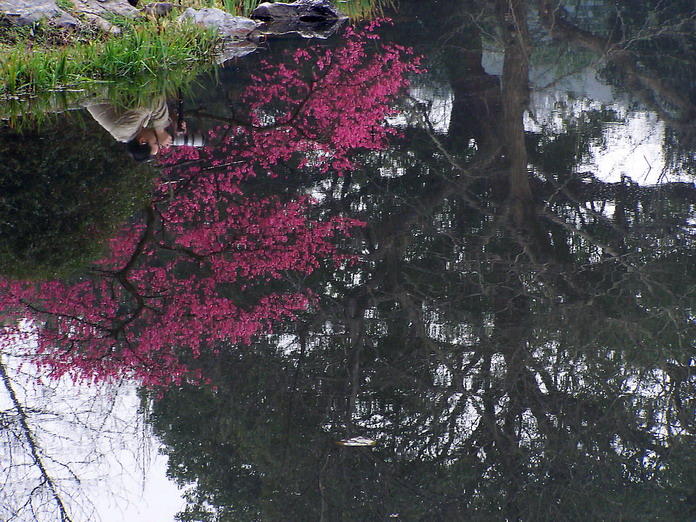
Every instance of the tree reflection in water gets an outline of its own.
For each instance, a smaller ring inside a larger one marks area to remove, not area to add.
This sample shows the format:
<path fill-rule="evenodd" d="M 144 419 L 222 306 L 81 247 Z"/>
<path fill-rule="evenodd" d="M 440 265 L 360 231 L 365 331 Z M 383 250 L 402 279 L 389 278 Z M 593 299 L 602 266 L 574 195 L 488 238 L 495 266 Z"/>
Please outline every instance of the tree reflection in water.
<path fill-rule="evenodd" d="M 153 423 L 168 449 L 171 474 L 188 488 L 189 507 L 181 519 L 298 520 L 441 520 L 502 519 L 515 520 L 680 519 L 695 515 L 694 485 L 694 332 L 693 183 L 664 183 L 643 187 L 625 175 L 620 182 L 604 182 L 582 167 L 618 114 L 610 105 L 578 113 L 555 129 L 525 130 L 531 45 L 524 19 L 533 18 L 535 30 L 548 35 L 529 4 L 501 1 L 489 18 L 474 18 L 463 6 L 440 5 L 442 12 L 460 14 L 445 22 L 404 1 L 403 15 L 416 15 L 431 81 L 448 82 L 453 102 L 447 130 L 440 130 L 428 119 L 435 115 L 415 99 L 402 101 L 401 132 L 388 152 L 359 154 L 358 166 L 324 192 L 323 207 L 349 209 L 368 223 L 360 243 L 364 262 L 354 270 L 326 273 L 318 279 L 319 311 L 256 344 L 253 352 L 239 351 L 216 367 L 218 391 L 188 387 L 170 392 L 153 405 Z M 645 18 L 633 19 L 613 45 L 602 74 L 667 117 L 665 154 L 674 158 L 670 173 L 690 174 L 693 132 L 682 70 L 666 68 L 671 52 L 691 61 L 679 12 L 652 11 L 661 21 L 644 26 Z M 482 68 L 483 39 L 495 29 L 505 58 L 501 77 L 491 76 Z M 345 448 L 335 442 L 359 434 L 378 441 L 375 448 Z M 546 42 L 548 54 L 571 52 L 577 43 L 551 32 L 561 43 Z M 646 33 L 660 34 L 658 59 L 642 45 L 656 46 Z M 665 96 L 666 89 L 684 93 L 680 104 Z M 648 82 L 650 66 L 660 70 L 661 82 Z M 439 59 L 428 52 L 431 42 L 440 50 Z M 606 28 L 600 26 L 596 38 L 606 38 Z M 588 22 L 578 11 L 575 24 Z M 561 18 L 550 25 L 558 32 Z"/>
<path fill-rule="evenodd" d="M 383 33 L 398 44 L 369 45 L 359 36 L 336 50 L 314 47 L 269 60 L 226 114 L 218 114 L 217 144 L 168 168 L 165 179 L 174 194 L 162 189 L 150 212 L 155 248 L 194 260 L 156 277 L 169 281 L 217 271 L 217 256 L 237 262 L 249 284 L 234 291 L 232 281 L 211 278 L 206 289 L 240 309 L 270 293 L 310 291 L 311 305 L 292 308 L 290 321 L 254 331 L 253 345 L 228 343 L 199 329 L 197 359 L 170 339 L 176 361 L 209 383 L 185 383 L 151 394 L 151 420 L 169 455 L 169 472 L 186 490 L 188 505 L 181 520 L 519 520 L 688 519 L 696 516 L 694 301 L 696 293 L 693 234 L 693 182 L 639 185 L 631 172 L 618 182 L 605 182 L 584 168 L 592 150 L 618 115 L 610 105 L 569 114 L 560 126 L 527 126 L 530 69 L 572 58 L 592 64 L 607 80 L 665 119 L 665 174 L 693 175 L 693 69 L 674 64 L 693 63 L 693 21 L 688 4 L 620 10 L 598 20 L 586 5 L 569 12 L 545 1 L 499 0 L 493 9 L 442 1 L 437 14 L 420 2 L 402 1 L 402 17 L 418 20 L 418 44 L 430 71 L 420 82 L 446 84 L 453 100 L 446 129 L 434 124 L 431 107 L 415 98 L 398 97 L 411 57 L 397 42 L 415 43 L 408 20 Z M 340 230 L 364 221 L 341 246 L 358 258 L 338 256 L 339 265 L 319 262 L 324 253 L 336 256 L 333 246 L 298 251 L 295 264 L 256 273 L 254 259 L 282 260 L 287 240 L 260 240 L 241 264 L 245 230 L 238 230 L 241 214 L 255 216 L 252 201 L 286 201 L 299 192 L 314 196 L 308 231 L 335 222 Z M 484 48 L 492 42 L 504 53 L 501 76 L 490 75 L 483 67 Z M 346 447 L 335 443 L 359 435 L 378 441 L 374 447 Z M 161 252 L 148 265 L 158 269 L 171 261 Z M 192 304 L 171 323 L 195 317 Z M 294 270 L 310 253 L 310 269 Z M 541 64 L 534 62 L 532 45 L 538 47 Z M 193 293 L 205 304 L 203 285 Z M 149 326 L 137 326 L 133 335 L 142 336 Z M 177 287 L 168 298 L 178 305 Z M 169 313 L 155 305 L 153 316 Z"/>

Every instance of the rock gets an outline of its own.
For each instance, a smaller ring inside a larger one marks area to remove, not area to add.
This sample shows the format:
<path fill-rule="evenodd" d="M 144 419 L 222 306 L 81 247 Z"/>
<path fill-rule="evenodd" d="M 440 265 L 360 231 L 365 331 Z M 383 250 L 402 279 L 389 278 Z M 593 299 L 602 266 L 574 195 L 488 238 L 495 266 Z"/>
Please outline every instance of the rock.
<path fill-rule="evenodd" d="M 295 33 L 305 38 L 328 38 L 348 19 L 327 0 L 300 0 L 293 3 L 262 3 L 252 12 L 251 17 L 260 21 L 259 30 L 268 35 L 279 35 Z"/>
<path fill-rule="evenodd" d="M 223 41 L 215 57 L 216 64 L 222 64 L 230 60 L 243 57 L 257 50 L 258 46 L 257 42 L 250 40 L 235 40 L 230 39 Z"/>
<path fill-rule="evenodd" d="M 72 0 L 78 13 L 87 12 L 101 16 L 107 15 L 107 13 L 115 14 L 121 16 L 133 18 L 138 15 L 139 11 L 126 0 Z"/>
<path fill-rule="evenodd" d="M 291 20 L 314 23 L 325 21 L 342 19 L 346 17 L 327 0 L 299 0 L 292 3 L 273 3 L 265 2 L 256 7 L 252 12 L 251 18 L 267 22 L 276 21 L 284 21 Z"/>
<path fill-rule="evenodd" d="M 189 7 L 181 16 L 179 20 L 190 20 L 197 24 L 207 27 L 212 27 L 217 28 L 219 35 L 227 38 L 241 40 L 247 40 L 257 28 L 257 23 L 250 19 L 232 15 L 231 14 L 216 8 L 205 8 L 198 10 Z"/>
<path fill-rule="evenodd" d="M 260 39 L 256 22 L 250 19 L 232 15 L 217 8 L 206 8 L 198 10 L 189 7 L 181 16 L 179 20 L 190 20 L 203 26 L 216 28 L 219 34 L 224 38 L 216 56 L 216 62 L 220 64 L 232 59 L 244 56 L 256 50 Z"/>
<path fill-rule="evenodd" d="M 109 14 L 116 14 L 121 16 L 134 17 L 138 12 L 125 0 L 72 0 L 73 8 L 70 13 L 59 8 L 55 0 L 0 0 L 0 19 L 13 25 L 31 25 L 43 19 L 49 20 L 54 24 L 60 27 L 67 28 L 77 27 L 83 23 L 81 19 L 88 23 L 96 26 L 103 30 L 112 34 L 118 34 L 119 30 L 106 20 Z"/>
<path fill-rule="evenodd" d="M 140 9 L 141 12 L 148 15 L 159 16 L 164 16 L 171 12 L 175 8 L 174 4 L 167 2 L 153 2 Z"/>
<path fill-rule="evenodd" d="M 83 13 L 84 19 L 88 22 L 102 31 L 108 33 L 112 35 L 118 35 L 121 33 L 121 29 L 100 16 L 90 13 Z"/>
<path fill-rule="evenodd" d="M 32 25 L 42 19 L 48 19 L 60 27 L 68 28 L 78 26 L 79 22 L 76 18 L 59 8 L 54 0 L 0 0 L 0 12 L 3 18 L 11 24 L 21 26 L 28 25 Z"/>
<path fill-rule="evenodd" d="M 72 0 L 75 5 L 75 9 L 82 17 L 84 21 L 101 30 L 112 35 L 117 35 L 121 33 L 121 29 L 109 22 L 108 19 L 111 14 L 115 14 L 120 16 L 133 18 L 139 14 L 139 11 L 133 7 L 125 0 Z"/>
<path fill-rule="evenodd" d="M 333 35 L 337 30 L 345 21 L 345 19 L 337 19 L 318 22 L 305 22 L 292 20 L 284 21 L 262 22 L 259 26 L 259 32 L 269 36 L 277 36 L 290 34 L 294 34 L 304 38 L 311 38 L 326 39 Z"/>

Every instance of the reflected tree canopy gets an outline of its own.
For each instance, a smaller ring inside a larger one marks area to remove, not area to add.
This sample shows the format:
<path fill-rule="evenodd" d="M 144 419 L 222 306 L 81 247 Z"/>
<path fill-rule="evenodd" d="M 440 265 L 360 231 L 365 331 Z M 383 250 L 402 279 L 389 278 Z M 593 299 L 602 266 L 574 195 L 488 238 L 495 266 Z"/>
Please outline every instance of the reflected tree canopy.
<path fill-rule="evenodd" d="M 360 243 L 363 262 L 354 270 L 326 273 L 319 279 L 320 309 L 297 324 L 215 366 L 217 392 L 184 387 L 153 403 L 153 423 L 168 448 L 171 476 L 190 488 L 183 520 L 383 520 L 469 520 L 678 519 L 694 515 L 694 284 L 691 96 L 689 69 L 673 63 L 693 62 L 690 6 L 620 11 L 597 5 L 599 20 L 583 5 L 570 12 L 544 2 L 532 5 L 503 1 L 484 17 L 479 10 L 445 2 L 437 10 L 458 15 L 445 22 L 417 3 L 402 2 L 402 15 L 418 17 L 421 41 L 415 45 L 430 69 L 415 88 L 451 91 L 451 111 L 447 125 L 438 124 L 436 111 L 420 97 L 402 100 L 393 147 L 378 153 L 356 151 L 355 168 L 324 190 L 324 207 L 350 209 L 368 223 Z M 530 68 L 591 66 L 641 106 L 659 113 L 666 123 L 663 148 L 667 163 L 658 184 L 644 185 L 635 171 L 608 182 L 592 171 L 591 156 L 606 143 L 607 130 L 627 117 L 609 104 L 584 109 L 569 97 L 562 121 L 531 125 L 524 120 L 544 109 L 531 103 Z M 503 52 L 501 75 L 490 75 L 482 65 L 491 43 Z M 359 434 L 378 441 L 376 448 L 341 448 L 335 442 Z M 405 27 L 397 23 L 389 37 L 398 41 Z M 585 63 L 564 64 L 569 55 Z"/>
<path fill-rule="evenodd" d="M 78 285 L 3 283 L 4 307 L 33 317 L 42 330 L 42 364 L 58 374 L 77 372 L 82 379 L 135 375 L 143 384 L 149 418 L 169 457 L 169 475 L 185 489 L 187 505 L 180 520 L 684 520 L 696 517 L 696 402 L 694 210 L 694 19 L 690 2 L 650 3 L 513 1 L 429 3 L 403 0 L 395 24 L 347 32 L 335 45 L 307 45 L 222 72 L 233 79 L 221 111 L 198 108 L 189 113 L 210 123 L 209 142 L 204 149 L 176 149 L 166 161 L 146 215 L 111 242 L 113 254 Z M 660 119 L 659 174 L 626 161 L 606 176 L 596 159 L 617 147 L 612 131 L 648 114 Z M 610 102 L 575 88 L 588 75 L 614 96 Z M 358 435 L 375 441 L 374 447 L 346 447 L 337 442 Z M 54 300 L 55 292 L 70 295 L 70 301 Z"/>
<path fill-rule="evenodd" d="M 152 170 L 135 167 L 120 145 L 112 140 L 95 122 L 75 116 L 66 116 L 59 121 L 50 119 L 37 129 L 20 131 L 0 127 L 0 162 L 2 169 L 0 184 L 2 203 L 0 210 L 0 271 L 6 275 L 33 279 L 75 275 L 104 253 L 103 244 L 128 217 L 146 204 L 148 191 L 152 188 Z"/>

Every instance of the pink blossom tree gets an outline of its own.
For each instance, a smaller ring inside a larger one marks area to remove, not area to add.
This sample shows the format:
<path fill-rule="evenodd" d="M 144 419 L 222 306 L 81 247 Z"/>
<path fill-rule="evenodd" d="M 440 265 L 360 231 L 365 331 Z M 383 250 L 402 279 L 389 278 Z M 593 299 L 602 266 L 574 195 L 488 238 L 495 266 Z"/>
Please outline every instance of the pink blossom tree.
<path fill-rule="evenodd" d="M 322 266 L 334 267 L 354 258 L 339 251 L 336 240 L 362 224 L 348 217 L 322 212 L 320 204 L 307 194 L 258 196 L 249 189 L 252 178 L 276 176 L 278 166 L 292 159 L 301 167 L 339 175 L 355 167 L 355 151 L 381 150 L 395 131 L 384 122 L 395 110 L 392 103 L 408 84 L 408 74 L 417 70 L 417 60 L 404 47 L 382 45 L 368 54 L 367 47 L 376 36 L 372 26 L 362 33 L 348 28 L 344 44 L 337 49 L 311 48 L 296 50 L 279 63 L 266 62 L 241 97 L 249 110 L 210 132 L 209 146 L 203 149 L 177 148 L 162 161 L 163 170 L 141 220 L 127 225 L 109 243 L 109 253 L 78 280 L 36 282 L 0 279 L 0 315 L 27 319 L 32 328 L 9 327 L 20 323 L 5 320 L 0 344 L 16 343 L 19 337 L 35 337 L 33 360 L 55 377 L 70 374 L 74 379 L 87 381 L 131 377 L 148 386 L 162 386 L 206 379 L 190 362 L 202 354 L 218 355 L 236 344 L 250 344 L 254 337 L 271 331 L 274 322 L 290 319 L 313 303 L 313 291 L 284 283 L 290 274 L 307 276 Z"/>

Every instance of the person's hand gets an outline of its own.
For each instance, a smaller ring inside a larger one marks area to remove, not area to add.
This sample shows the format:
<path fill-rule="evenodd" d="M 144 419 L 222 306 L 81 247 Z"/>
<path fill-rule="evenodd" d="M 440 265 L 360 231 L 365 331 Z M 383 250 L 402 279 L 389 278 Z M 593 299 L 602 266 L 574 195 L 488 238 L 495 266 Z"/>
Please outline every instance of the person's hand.
<path fill-rule="evenodd" d="M 173 142 L 172 136 L 167 133 L 163 140 L 160 140 L 160 146 L 166 148 L 171 147 Z"/>
<path fill-rule="evenodd" d="M 173 141 L 172 137 L 168 132 L 163 129 L 157 129 L 155 130 L 158 142 L 160 147 L 164 148 L 168 148 L 172 146 Z"/>

